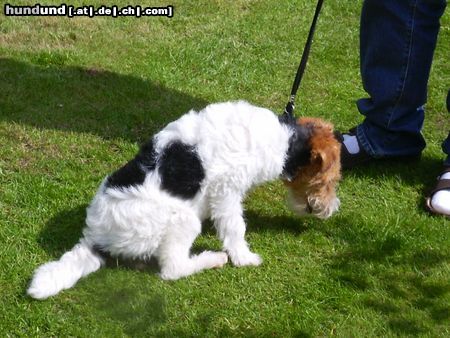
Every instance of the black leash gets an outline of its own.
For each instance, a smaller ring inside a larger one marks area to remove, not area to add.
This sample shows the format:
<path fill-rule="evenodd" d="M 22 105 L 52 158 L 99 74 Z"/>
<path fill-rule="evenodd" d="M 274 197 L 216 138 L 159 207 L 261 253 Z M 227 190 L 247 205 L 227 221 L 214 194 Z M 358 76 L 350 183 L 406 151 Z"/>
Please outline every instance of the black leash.
<path fill-rule="evenodd" d="M 307 63 L 311 47 L 313 37 L 317 21 L 323 2 L 323 0 L 318 0 L 316 7 L 314 16 L 303 52 L 301 59 L 295 78 L 292 88 L 288 104 L 286 106 L 285 110 L 283 114 L 280 118 L 283 120 L 288 121 L 294 119 L 295 99 L 296 95 L 302 79 Z"/>

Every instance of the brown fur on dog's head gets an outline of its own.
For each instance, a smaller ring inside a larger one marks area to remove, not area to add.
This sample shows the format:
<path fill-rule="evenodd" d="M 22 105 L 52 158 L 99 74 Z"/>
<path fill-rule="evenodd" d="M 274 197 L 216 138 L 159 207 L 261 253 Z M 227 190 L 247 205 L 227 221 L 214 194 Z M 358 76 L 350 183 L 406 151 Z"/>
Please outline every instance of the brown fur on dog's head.
<path fill-rule="evenodd" d="M 299 168 L 295 177 L 290 181 L 286 180 L 284 181 L 290 193 L 290 198 L 293 209 L 300 214 L 311 213 L 320 218 L 327 218 L 339 208 L 339 200 L 336 196 L 336 186 L 341 177 L 340 173 L 341 169 L 340 158 L 340 154 L 341 146 L 334 136 L 333 131 L 333 125 L 318 118 L 301 118 L 296 121 L 298 125 L 306 127 L 310 132 L 308 143 L 310 150 L 310 156 L 309 163 Z"/>

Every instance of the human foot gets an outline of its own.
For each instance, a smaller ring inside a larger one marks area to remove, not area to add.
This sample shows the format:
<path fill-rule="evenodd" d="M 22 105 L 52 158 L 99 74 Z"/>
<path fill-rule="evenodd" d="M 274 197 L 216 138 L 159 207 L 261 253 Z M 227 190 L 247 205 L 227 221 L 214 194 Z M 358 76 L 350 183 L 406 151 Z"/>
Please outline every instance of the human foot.
<path fill-rule="evenodd" d="M 343 170 L 347 170 L 373 162 L 379 162 L 377 161 L 387 160 L 416 161 L 422 156 L 420 154 L 414 155 L 408 155 L 391 157 L 387 157 L 377 158 L 373 157 L 366 152 L 362 146 L 356 135 L 356 126 L 345 133 L 335 132 L 335 136 L 337 140 L 341 143 L 341 166 Z"/>
<path fill-rule="evenodd" d="M 365 151 L 358 140 L 356 136 L 356 127 L 351 129 L 346 133 L 342 133 L 336 132 L 335 136 L 341 144 L 341 166 L 343 170 L 350 169 L 364 164 L 369 162 L 374 159 Z"/>
<path fill-rule="evenodd" d="M 434 188 L 432 190 L 426 200 L 426 206 L 429 211 L 435 214 L 444 215 L 450 218 L 450 167 L 446 167 L 439 177 Z"/>

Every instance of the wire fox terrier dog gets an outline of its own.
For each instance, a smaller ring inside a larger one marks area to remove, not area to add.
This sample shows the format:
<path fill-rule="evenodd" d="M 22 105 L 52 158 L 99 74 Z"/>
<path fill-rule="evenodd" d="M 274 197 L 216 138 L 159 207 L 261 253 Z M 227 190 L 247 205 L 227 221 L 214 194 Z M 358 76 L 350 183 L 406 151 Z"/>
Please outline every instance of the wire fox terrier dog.
<path fill-rule="evenodd" d="M 87 210 L 86 226 L 78 244 L 58 260 L 44 264 L 36 270 L 27 293 L 34 298 L 44 299 L 72 286 L 81 278 L 99 269 L 105 262 L 103 252 L 127 258 L 148 259 L 152 256 L 157 258 L 163 279 L 174 280 L 206 269 L 222 267 L 229 258 L 235 266 L 259 265 L 262 261 L 259 255 L 251 252 L 244 237 L 246 228 L 243 216 L 242 202 L 247 191 L 253 186 L 278 178 L 282 179 L 289 192 L 289 200 L 297 214 L 312 214 L 320 218 L 327 218 L 339 208 L 339 202 L 335 190 L 340 174 L 340 145 L 334 136 L 332 125 L 316 118 L 286 119 L 279 118 L 269 110 L 253 106 L 245 101 L 211 104 L 199 112 L 191 111 L 168 125 L 142 146 L 137 156 L 104 180 Z M 190 248 L 201 231 L 201 221 L 207 218 L 213 219 L 218 236 L 223 243 L 224 252 L 205 251 L 197 255 L 190 255 Z"/>

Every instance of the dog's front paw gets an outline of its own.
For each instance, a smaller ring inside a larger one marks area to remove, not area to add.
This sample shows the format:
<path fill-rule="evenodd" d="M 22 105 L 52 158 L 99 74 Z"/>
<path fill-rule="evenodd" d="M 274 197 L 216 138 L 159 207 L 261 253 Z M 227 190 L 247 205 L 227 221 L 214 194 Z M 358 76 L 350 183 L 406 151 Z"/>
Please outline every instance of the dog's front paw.
<path fill-rule="evenodd" d="M 257 254 L 251 252 L 247 249 L 248 250 L 243 250 L 235 252 L 229 252 L 229 255 L 232 262 L 234 266 L 239 266 L 237 267 L 246 266 L 259 266 L 262 262 L 262 258 Z"/>

